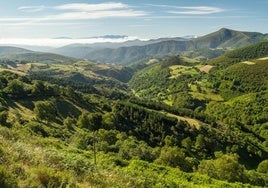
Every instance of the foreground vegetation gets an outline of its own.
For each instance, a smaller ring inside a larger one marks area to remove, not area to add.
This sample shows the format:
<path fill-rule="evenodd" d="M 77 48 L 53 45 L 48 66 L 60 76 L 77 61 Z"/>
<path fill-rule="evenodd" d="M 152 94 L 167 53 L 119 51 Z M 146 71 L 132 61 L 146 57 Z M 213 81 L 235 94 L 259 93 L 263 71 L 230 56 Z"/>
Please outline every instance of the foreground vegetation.
<path fill-rule="evenodd" d="M 81 61 L 66 65 L 25 62 L 2 61 L 0 79 L 0 186 L 6 187 L 146 187 L 268 187 L 268 134 L 267 125 L 268 120 L 267 53 L 250 58 L 238 57 L 237 63 L 222 65 L 212 64 L 207 70 L 206 63 L 177 56 L 162 60 L 160 59 L 137 65 L 131 68 L 113 67 L 109 73 L 107 66 Z M 125 83 L 129 78 L 123 76 L 128 72 L 132 74 L 135 68 L 137 72 L 129 83 Z M 17 69 L 23 65 L 31 65 L 25 70 Z"/>

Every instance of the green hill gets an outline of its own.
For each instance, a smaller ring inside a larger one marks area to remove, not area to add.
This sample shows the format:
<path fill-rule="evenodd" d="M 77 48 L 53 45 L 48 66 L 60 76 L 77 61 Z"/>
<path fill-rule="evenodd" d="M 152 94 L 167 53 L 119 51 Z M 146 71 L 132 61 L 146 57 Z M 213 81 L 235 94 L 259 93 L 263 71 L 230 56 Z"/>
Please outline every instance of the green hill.
<path fill-rule="evenodd" d="M 216 58 L 218 64 L 212 64 L 213 60 L 208 61 L 209 65 L 205 65 L 197 62 L 193 63 L 188 62 L 181 57 L 173 57 L 148 66 L 134 75 L 129 84 L 135 96 L 144 100 L 159 104 L 159 108 L 180 116 L 185 116 L 206 122 L 212 125 L 223 125 L 227 126 L 229 130 L 235 132 L 238 130 L 257 136 L 265 144 L 267 139 L 266 132 L 266 128 L 268 120 L 268 100 L 267 96 L 268 88 L 268 61 L 266 53 L 267 42 L 260 43 L 226 53 L 223 57 Z M 232 61 L 225 61 L 227 56 Z M 249 152 L 248 147 L 247 151 L 241 151 L 242 153 Z M 145 102 L 143 104 L 149 106 L 151 105 Z M 247 156 L 242 159 L 247 161 Z"/>
<path fill-rule="evenodd" d="M 213 65 L 220 66 L 226 66 L 234 64 L 238 62 L 246 61 L 252 59 L 264 57 L 268 56 L 268 42 L 260 42 L 262 43 L 258 43 L 234 50 L 226 53 L 221 56 L 218 57 L 210 60 L 206 63 Z"/>
<path fill-rule="evenodd" d="M 0 145 L 1 159 L 0 163 L 1 185 L 8 187 L 36 187 L 40 186 L 51 187 L 104 187 L 112 185 L 116 187 L 154 187 L 173 186 L 177 187 L 183 185 L 189 187 L 236 187 L 251 186 L 244 183 L 265 187 L 267 179 L 266 174 L 261 170 L 253 170 L 261 161 L 267 157 L 267 153 L 259 138 L 250 133 L 239 130 L 231 132 L 223 124 L 216 124 L 212 127 L 206 123 L 202 123 L 197 127 L 192 126 L 189 122 L 178 119 L 162 112 L 153 109 L 154 104 L 149 108 L 134 103 L 143 103 L 137 99 L 133 100 L 112 100 L 98 94 L 87 94 L 56 84 L 34 80 L 27 76 L 22 76 L 5 71 L 0 74 L 0 136 Z M 247 157 L 254 161 L 253 165 L 247 162 Z M 179 64 L 186 61 L 179 59 Z M 247 169 L 241 164 L 246 164 Z M 241 161 L 237 160 L 239 155 Z M 213 174 L 208 170 L 213 170 Z"/>
<path fill-rule="evenodd" d="M 220 30 L 215 32 L 196 39 L 194 39 L 194 41 L 196 45 L 195 47 L 199 49 L 200 48 L 235 48 L 245 46 L 268 39 L 268 36 L 261 33 L 251 32 L 244 32 L 232 30 L 225 28 L 220 29 Z"/>
<path fill-rule="evenodd" d="M 162 57 L 167 55 L 188 54 L 190 53 L 192 57 L 204 56 L 201 58 L 209 58 L 214 57 L 225 51 L 229 49 L 246 46 L 253 43 L 264 41 L 268 41 L 268 35 L 254 32 L 248 32 L 236 31 L 224 28 L 215 32 L 195 39 L 183 41 L 170 40 L 142 46 L 123 47 L 115 49 L 104 49 L 91 51 L 84 57 L 91 60 L 99 62 L 111 63 L 122 64 L 130 64 L 146 59 L 153 57 Z"/>
<path fill-rule="evenodd" d="M 84 60 L 76 60 L 72 63 L 57 63 L 59 56 L 50 56 L 51 62 L 46 64 L 42 53 L 36 62 L 5 59 L 1 61 L 0 76 L 0 185 L 4 187 L 178 187 L 268 187 L 267 169 L 268 149 L 268 74 L 268 59 L 265 55 L 266 43 L 261 43 L 231 52 L 238 62 L 234 62 L 220 66 L 181 56 L 173 56 L 166 58 L 156 58 L 136 64 L 133 68 L 92 62 Z"/>

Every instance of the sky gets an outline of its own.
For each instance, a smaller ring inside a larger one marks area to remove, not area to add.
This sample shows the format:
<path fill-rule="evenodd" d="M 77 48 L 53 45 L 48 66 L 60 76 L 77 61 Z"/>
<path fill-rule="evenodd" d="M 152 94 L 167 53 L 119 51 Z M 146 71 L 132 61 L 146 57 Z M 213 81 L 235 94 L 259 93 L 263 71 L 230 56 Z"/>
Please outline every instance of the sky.
<path fill-rule="evenodd" d="M 122 42 L 129 39 L 149 39 L 165 37 L 177 37 L 191 35 L 201 36 L 218 30 L 223 27 L 242 31 L 254 31 L 264 33 L 268 33 L 268 0 L 131 0 L 114 0 L 109 1 L 99 0 L 31 0 L 0 0 L 0 45 L 11 43 L 29 43 L 29 45 L 63 45 L 63 41 L 73 41 L 70 39 L 54 39 L 60 37 L 67 37 L 82 41 L 81 38 L 85 38 L 106 35 L 125 35 L 129 36 L 115 42 Z M 90 42 L 90 40 L 84 40 L 84 42 Z"/>

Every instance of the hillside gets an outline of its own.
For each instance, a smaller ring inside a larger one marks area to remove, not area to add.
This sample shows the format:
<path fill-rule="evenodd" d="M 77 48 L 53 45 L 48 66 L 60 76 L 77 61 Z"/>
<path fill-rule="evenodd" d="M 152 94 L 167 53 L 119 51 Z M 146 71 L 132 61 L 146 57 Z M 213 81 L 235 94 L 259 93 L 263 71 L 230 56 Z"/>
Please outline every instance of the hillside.
<path fill-rule="evenodd" d="M 51 53 L 35 52 L 26 53 L 22 53 L 18 54 L 14 53 L 0 57 L 0 60 L 4 60 L 6 59 L 10 61 L 14 61 L 31 62 L 37 62 L 49 64 L 55 63 L 60 64 L 71 64 L 78 60 L 75 59 L 75 58 L 68 57 L 56 54 Z"/>
<path fill-rule="evenodd" d="M 195 44 L 197 49 L 202 48 L 235 48 L 249 45 L 253 43 L 260 42 L 268 39 L 268 35 L 260 33 L 252 32 L 244 32 L 232 30 L 225 28 L 223 28 L 218 31 L 215 32 L 196 39 L 194 39 Z"/>
<path fill-rule="evenodd" d="M 8 46 L 0 46 L 0 56 L 3 56 L 11 54 L 19 54 L 32 52 L 30 50 L 26 50 L 26 49 L 14 47 Z"/>
<path fill-rule="evenodd" d="M 21 75 L 29 75 L 31 78 L 45 81 L 49 81 L 52 83 L 56 83 L 63 86 L 69 86 L 75 89 L 78 89 L 86 93 L 101 93 L 106 96 L 111 98 L 115 97 L 122 92 L 125 93 L 127 92 L 127 87 L 126 82 L 128 82 L 131 78 L 134 73 L 134 69 L 127 67 L 116 65 L 109 65 L 71 58 L 55 54 L 45 53 L 38 53 L 34 53 L 27 57 L 28 53 L 24 56 L 10 55 L 11 59 L 6 56 L 0 60 L 0 69 L 11 71 Z M 36 61 L 28 61 L 33 59 Z"/>
<path fill-rule="evenodd" d="M 202 53 L 203 57 L 206 58 L 216 57 L 211 55 L 214 50 L 208 51 L 208 49 L 222 49 L 222 53 L 228 49 L 246 46 L 250 44 L 263 41 L 268 40 L 267 34 L 256 33 L 252 32 L 246 32 L 236 31 L 224 28 L 216 32 L 194 39 L 183 41 L 169 40 L 147 45 L 142 46 L 120 47 L 122 48 L 113 49 L 109 48 L 87 52 L 89 53 L 83 57 L 91 60 L 96 61 L 108 63 L 125 64 L 129 64 L 153 57 L 170 55 L 174 55 L 181 54 L 187 52 L 198 53 L 193 57 L 197 57 L 201 54 L 197 52 L 207 50 L 208 54 Z"/>
<path fill-rule="evenodd" d="M 45 63 L 44 54 L 34 53 L 38 62 L 14 59 L 2 59 L 0 70 L 0 184 L 6 187 L 109 187 L 186 187 L 268 187 L 267 165 L 268 153 L 268 134 L 267 130 L 268 116 L 268 59 L 266 53 L 267 42 L 253 45 L 228 52 L 224 56 L 230 54 L 238 60 L 229 64 L 210 64 L 178 55 L 166 58 L 154 58 L 129 67 L 91 62 L 86 60 L 71 59 L 73 63 L 57 62 L 66 57 L 50 55 L 50 63 Z"/>
<path fill-rule="evenodd" d="M 204 65 L 197 62 L 194 63 L 189 60 L 179 56 L 167 59 L 148 66 L 134 75 L 129 84 L 135 96 L 144 100 L 151 100 L 152 103 L 159 103 L 161 108 L 181 116 L 185 116 L 197 119 L 215 126 L 227 126 L 229 130 L 235 132 L 238 130 L 257 136 L 264 145 L 259 147 L 255 148 L 257 153 L 257 148 L 264 147 L 267 139 L 266 132 L 266 128 L 268 120 L 268 97 L 268 62 L 266 48 L 268 43 L 266 42 L 231 51 L 222 56 L 217 59 L 217 64 Z M 232 57 L 236 60 L 232 62 L 226 61 L 221 62 L 222 57 Z M 239 150 L 244 154 L 251 151 L 248 147 L 245 151 Z M 249 138 L 249 142 L 256 139 L 254 138 Z M 212 63 L 215 60 L 211 60 L 206 63 Z"/>
<path fill-rule="evenodd" d="M 214 65 L 218 67 L 222 67 L 234 64 L 238 62 L 246 61 L 251 59 L 264 57 L 268 56 L 268 42 L 260 42 L 262 43 L 258 43 L 254 44 L 238 49 L 228 52 L 220 56 L 210 60 L 207 63 L 211 65 Z"/>
<path fill-rule="evenodd" d="M 174 117 L 170 113 L 166 114 L 153 109 L 159 108 L 151 102 L 150 108 L 138 99 L 113 100 L 97 94 L 87 94 L 74 90 L 70 87 L 62 87 L 57 83 L 53 84 L 32 79 L 27 76 L 21 76 L 4 70 L 0 76 L 0 96 L 1 101 L 0 116 L 0 150 L 1 154 L 0 169 L 1 176 L 0 183 L 6 187 L 36 187 L 40 186 L 49 187 L 69 186 L 84 187 L 104 187 L 112 185 L 116 187 L 136 187 L 175 186 L 208 187 L 212 186 L 231 187 L 243 187 L 245 182 L 258 186 L 265 186 L 267 177 L 259 164 L 258 171 L 253 170 L 267 155 L 267 151 L 261 143 L 261 138 L 255 137 L 252 133 L 239 130 L 231 133 L 226 125 L 214 123 L 213 127 L 206 123 L 200 122 L 198 126 L 191 125 L 191 121 L 185 121 Z M 213 165 L 213 175 L 209 171 L 209 165 Z M 255 162 L 251 164 L 246 161 L 248 157 Z M 227 169 L 223 168 L 224 164 L 228 165 Z M 247 169 L 241 164 L 246 164 Z M 238 145 L 241 149 L 236 149 Z"/>
<path fill-rule="evenodd" d="M 119 43 L 105 42 L 101 43 L 85 44 L 73 44 L 54 49 L 50 50 L 51 52 L 73 57 L 78 58 L 86 58 L 88 53 L 98 50 L 110 48 L 108 49 L 117 49 L 121 47 L 141 46 L 143 46 L 157 43 L 167 41 L 185 41 L 190 40 L 187 38 L 175 37 L 173 38 L 163 38 L 147 40 L 141 40 L 137 39 Z M 125 37 L 127 36 L 122 36 Z"/>

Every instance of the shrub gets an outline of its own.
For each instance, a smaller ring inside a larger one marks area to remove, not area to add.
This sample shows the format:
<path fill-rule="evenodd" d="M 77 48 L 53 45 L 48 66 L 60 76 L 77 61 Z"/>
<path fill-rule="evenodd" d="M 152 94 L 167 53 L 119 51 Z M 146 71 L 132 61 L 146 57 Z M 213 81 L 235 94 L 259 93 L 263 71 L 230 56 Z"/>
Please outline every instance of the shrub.
<path fill-rule="evenodd" d="M 257 171 L 261 173 L 268 173 L 268 160 L 265 160 L 261 162 L 258 166 Z"/>
<path fill-rule="evenodd" d="M 5 188 L 14 188 L 18 187 L 17 184 L 16 180 L 12 177 L 12 176 L 7 170 L 7 169 L 2 166 L 0 166 L 0 187 Z"/>

